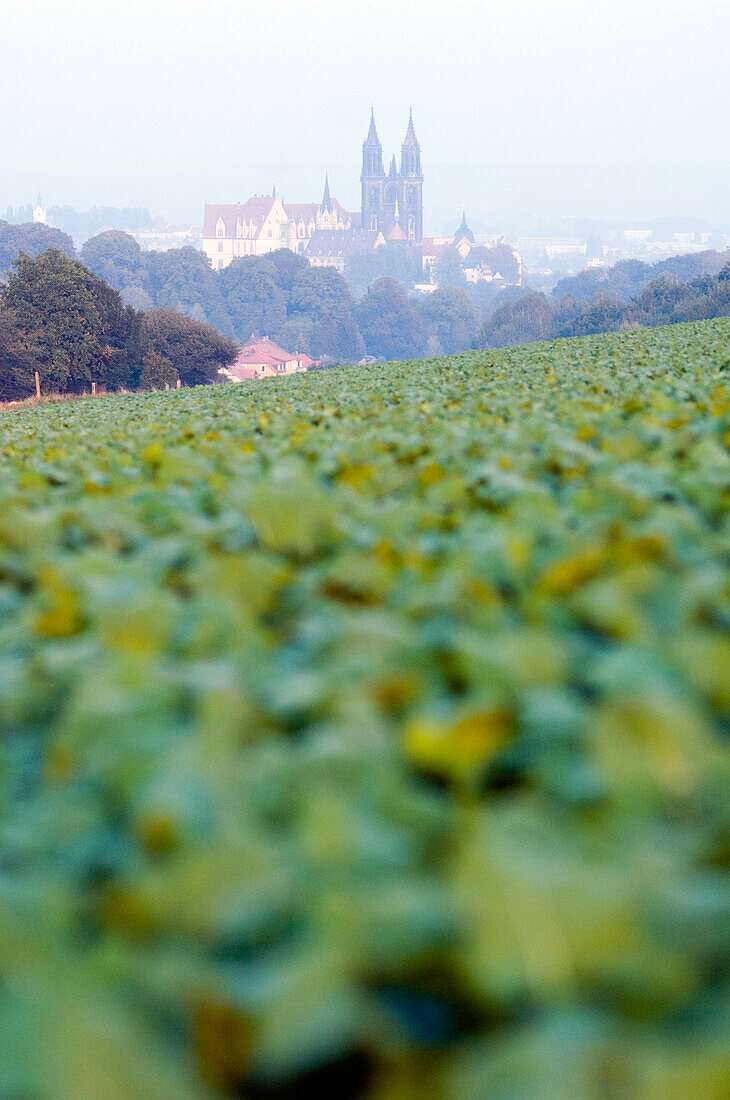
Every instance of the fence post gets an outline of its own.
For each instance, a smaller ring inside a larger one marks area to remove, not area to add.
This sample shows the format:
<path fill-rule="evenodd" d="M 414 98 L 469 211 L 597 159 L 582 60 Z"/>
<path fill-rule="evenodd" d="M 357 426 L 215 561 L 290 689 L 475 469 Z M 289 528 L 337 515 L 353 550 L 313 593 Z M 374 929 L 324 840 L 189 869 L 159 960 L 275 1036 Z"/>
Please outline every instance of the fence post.
<path fill-rule="evenodd" d="M 41 391 L 39 373 L 37 370 L 35 373 L 35 378 L 36 394 L 37 398 L 41 398 Z"/>
<path fill-rule="evenodd" d="M 96 388 L 96 382 L 92 380 L 92 396 L 96 396 L 97 389 Z"/>

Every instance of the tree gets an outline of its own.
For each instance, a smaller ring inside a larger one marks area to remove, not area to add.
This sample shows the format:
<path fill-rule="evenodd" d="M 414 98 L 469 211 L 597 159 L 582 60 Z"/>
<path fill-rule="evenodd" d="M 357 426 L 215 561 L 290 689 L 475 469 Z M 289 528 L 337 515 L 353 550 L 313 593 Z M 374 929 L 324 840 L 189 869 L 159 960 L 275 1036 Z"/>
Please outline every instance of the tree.
<path fill-rule="evenodd" d="M 231 264 L 217 275 L 221 288 L 228 314 L 231 320 L 233 334 L 242 342 L 247 342 L 253 334 L 277 336 L 287 318 L 287 312 L 284 294 L 276 283 L 276 267 L 267 258 L 248 256 L 234 259 Z"/>
<path fill-rule="evenodd" d="M 420 316 L 409 300 L 405 291 L 396 280 L 382 276 L 374 282 L 367 293 L 357 305 L 356 315 L 367 352 L 374 357 L 396 360 L 419 356 L 425 348 L 425 329 Z"/>
<path fill-rule="evenodd" d="M 238 349 L 236 345 L 209 326 L 169 309 L 158 309 L 142 315 L 141 323 L 143 343 L 147 352 L 151 352 L 169 362 L 184 384 L 190 386 L 216 381 L 218 370 L 234 361 Z M 161 368 L 158 362 L 154 369 L 159 376 Z"/>
<path fill-rule="evenodd" d="M 204 254 L 189 246 L 179 249 L 149 253 L 144 257 L 149 280 L 149 295 L 158 308 L 171 308 L 213 326 L 226 336 L 233 336 L 233 327 L 224 302 L 220 283 Z"/>
<path fill-rule="evenodd" d="M 338 306 L 330 313 L 325 313 L 317 325 L 311 339 L 314 354 L 326 356 L 341 362 L 350 362 L 358 360 L 363 356 L 365 349 L 363 340 L 350 308 L 343 306 Z"/>
<path fill-rule="evenodd" d="M 139 388 L 145 390 L 159 390 L 169 387 L 176 386 L 179 377 L 177 371 L 169 359 L 149 349 L 144 355 L 142 362 L 142 369 L 139 379 Z"/>
<path fill-rule="evenodd" d="M 139 352 L 139 316 L 122 302 L 121 297 L 80 263 L 55 249 L 50 249 L 34 258 L 24 253 L 19 257 L 2 295 L 3 304 L 14 312 L 19 326 L 33 338 L 39 349 L 40 361 L 39 370 L 45 383 L 55 392 L 80 392 L 95 381 L 109 388 L 118 388 L 129 383 L 134 361 Z"/>
<path fill-rule="evenodd" d="M 435 264 L 436 272 L 436 280 L 439 287 L 455 287 L 464 286 L 466 281 L 463 270 L 461 253 L 452 245 L 443 249 Z"/>
<path fill-rule="evenodd" d="M 547 338 L 550 333 L 554 312 L 553 307 L 544 294 L 540 292 L 529 292 L 514 302 L 506 303 L 495 311 L 491 319 L 483 325 L 479 339 L 481 346 L 494 348 L 519 344 Z"/>
<path fill-rule="evenodd" d="M 394 278 L 408 288 L 423 278 L 421 253 L 419 249 L 400 243 L 390 243 L 374 249 L 356 251 L 346 255 L 344 263 L 344 275 L 351 288 L 357 293 L 364 294 L 375 279 L 382 276 Z"/>
<path fill-rule="evenodd" d="M 473 347 L 479 332 L 481 321 L 480 313 L 464 289 L 454 287 L 448 287 L 436 291 L 426 296 L 419 305 L 433 349 L 444 354 L 449 354 Z"/>
<path fill-rule="evenodd" d="M 142 251 L 136 240 L 130 235 L 121 231 L 109 230 L 87 240 L 82 249 L 79 258 L 92 271 L 120 293 L 133 289 L 148 291 L 149 280 Z"/>
<path fill-rule="evenodd" d="M 289 249 L 283 248 L 274 251 L 266 255 L 266 261 L 273 266 L 274 272 L 273 276 L 276 284 L 283 294 L 287 309 L 289 308 L 292 290 L 297 280 L 310 265 L 307 259 Z"/>
<path fill-rule="evenodd" d="M 12 310 L 0 303 L 0 399 L 7 400 L 26 397 L 34 393 L 34 375 L 40 350 L 19 326 L 16 314 Z"/>
<path fill-rule="evenodd" d="M 76 252 L 72 239 L 60 230 L 38 223 L 30 223 L 17 225 L 0 222 L 0 282 L 11 268 L 13 263 L 22 252 L 34 258 L 52 247 L 70 257 L 76 257 Z"/>
<path fill-rule="evenodd" d="M 336 310 L 342 307 L 349 309 L 353 303 L 352 293 L 345 279 L 335 268 L 327 266 L 316 267 L 307 263 L 306 268 L 301 271 L 292 287 L 290 303 L 290 318 L 308 318 L 316 322 L 325 314 L 333 315 Z"/>

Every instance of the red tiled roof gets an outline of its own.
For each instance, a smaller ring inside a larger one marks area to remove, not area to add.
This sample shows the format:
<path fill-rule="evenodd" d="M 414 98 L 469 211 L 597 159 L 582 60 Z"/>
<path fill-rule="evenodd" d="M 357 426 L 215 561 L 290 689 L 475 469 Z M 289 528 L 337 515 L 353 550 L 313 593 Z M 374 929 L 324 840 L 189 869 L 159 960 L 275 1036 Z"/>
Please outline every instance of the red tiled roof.
<path fill-rule="evenodd" d="M 400 225 L 396 222 L 391 227 L 386 235 L 386 240 L 391 241 L 406 241 L 407 239 L 406 235 Z"/>

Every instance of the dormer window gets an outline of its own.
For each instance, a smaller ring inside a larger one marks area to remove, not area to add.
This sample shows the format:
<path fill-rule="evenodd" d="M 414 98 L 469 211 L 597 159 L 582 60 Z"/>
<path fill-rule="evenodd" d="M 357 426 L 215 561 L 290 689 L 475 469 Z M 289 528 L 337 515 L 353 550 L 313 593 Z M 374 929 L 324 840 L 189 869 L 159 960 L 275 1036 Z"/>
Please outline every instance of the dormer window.
<path fill-rule="evenodd" d="M 219 218 L 216 225 L 216 237 L 221 238 L 225 237 L 225 224 L 221 216 Z"/>

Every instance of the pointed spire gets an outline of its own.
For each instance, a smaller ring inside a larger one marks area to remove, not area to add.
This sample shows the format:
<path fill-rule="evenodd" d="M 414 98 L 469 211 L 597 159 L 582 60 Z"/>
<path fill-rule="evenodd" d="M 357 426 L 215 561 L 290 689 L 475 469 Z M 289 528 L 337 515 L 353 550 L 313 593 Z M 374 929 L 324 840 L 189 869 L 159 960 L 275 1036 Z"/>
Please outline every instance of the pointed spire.
<path fill-rule="evenodd" d="M 412 106 L 409 110 L 409 118 L 405 141 L 405 145 L 416 145 L 418 144 L 414 128 Z"/>
<path fill-rule="evenodd" d="M 397 177 L 397 166 L 395 154 L 393 154 L 392 157 L 389 172 L 389 177 L 393 178 Z"/>
<path fill-rule="evenodd" d="M 369 129 L 366 141 L 369 144 L 375 144 L 380 145 L 374 116 L 374 109 L 371 105 L 371 115 Z"/>
<path fill-rule="evenodd" d="M 275 198 L 277 197 L 276 189 L 276 185 L 274 183 L 272 191 L 272 197 Z"/>
<path fill-rule="evenodd" d="M 328 172 L 326 172 L 324 190 L 322 202 L 322 209 L 329 212 L 332 210 L 332 203 L 330 193 L 328 178 Z"/>

